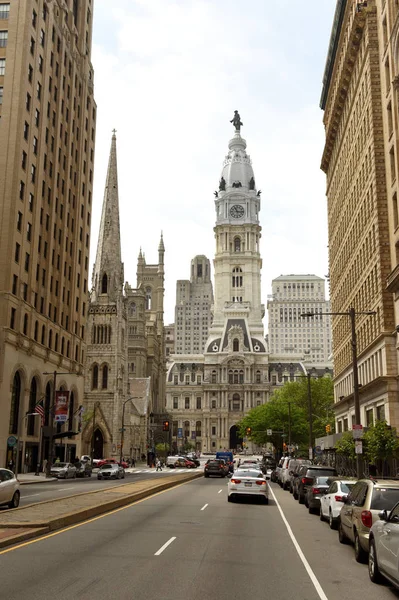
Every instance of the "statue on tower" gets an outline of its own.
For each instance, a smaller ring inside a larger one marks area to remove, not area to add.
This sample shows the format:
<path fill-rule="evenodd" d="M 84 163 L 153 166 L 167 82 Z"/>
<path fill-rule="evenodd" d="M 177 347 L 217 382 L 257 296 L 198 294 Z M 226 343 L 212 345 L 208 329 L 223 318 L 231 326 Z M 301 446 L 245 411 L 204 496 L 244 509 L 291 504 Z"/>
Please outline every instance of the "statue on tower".
<path fill-rule="evenodd" d="M 230 123 L 234 123 L 233 124 L 236 130 L 237 131 L 239 132 L 241 127 L 243 124 L 241 121 L 240 115 L 236 109 L 234 112 L 234 116 L 232 120 L 230 120 Z"/>

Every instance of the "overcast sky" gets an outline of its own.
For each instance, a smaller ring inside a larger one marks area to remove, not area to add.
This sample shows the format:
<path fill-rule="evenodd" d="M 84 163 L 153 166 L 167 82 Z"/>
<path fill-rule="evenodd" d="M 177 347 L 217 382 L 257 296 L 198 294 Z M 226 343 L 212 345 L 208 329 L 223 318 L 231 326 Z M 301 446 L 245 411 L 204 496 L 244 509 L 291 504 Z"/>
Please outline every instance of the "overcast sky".
<path fill-rule="evenodd" d="M 241 132 L 252 160 L 258 189 L 262 190 L 261 214 L 262 300 L 266 304 L 272 279 L 282 274 L 309 273 L 324 277 L 328 272 L 325 176 L 319 169 L 324 143 L 323 113 L 319 107 L 322 80 L 336 0 L 159 0 L 95 0 L 92 62 L 95 72 L 95 97 L 98 108 L 90 269 L 94 261 L 112 129 L 117 129 L 118 166 L 122 248 L 126 280 L 135 287 L 138 251 L 142 247 L 148 263 L 157 263 L 160 233 L 164 234 L 166 279 L 165 325 L 174 321 L 176 280 L 190 278 L 190 261 L 196 254 L 204 254 L 213 260 L 215 211 L 213 191 L 217 189 L 224 157 L 234 130 L 229 122 L 237 108 L 244 124 Z"/>

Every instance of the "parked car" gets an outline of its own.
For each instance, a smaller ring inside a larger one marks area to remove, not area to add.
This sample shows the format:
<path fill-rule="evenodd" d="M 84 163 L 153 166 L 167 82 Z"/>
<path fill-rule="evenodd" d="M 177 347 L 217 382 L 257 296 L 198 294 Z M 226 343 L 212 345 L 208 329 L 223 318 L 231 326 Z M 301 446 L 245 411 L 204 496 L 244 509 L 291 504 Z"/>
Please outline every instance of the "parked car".
<path fill-rule="evenodd" d="M 107 463 L 102 465 L 99 470 L 97 474 L 97 479 L 116 479 L 125 478 L 125 472 L 122 466 L 117 463 Z"/>
<path fill-rule="evenodd" d="M 104 465 L 107 464 L 117 464 L 121 466 L 125 469 L 126 468 L 128 468 L 128 464 L 123 460 L 122 461 L 118 461 L 117 459 L 112 458 L 108 458 L 106 459 L 102 459 L 98 461 L 97 466 L 99 468 Z"/>
<path fill-rule="evenodd" d="M 281 470 L 286 457 L 281 457 L 276 467 L 275 472 L 274 479 L 278 484 Z"/>
<path fill-rule="evenodd" d="M 299 504 L 303 504 L 305 501 L 305 497 L 309 486 L 311 486 L 315 477 L 322 476 L 337 476 L 336 468 L 330 467 L 311 465 L 302 465 L 298 472 L 298 475 L 294 490 L 294 497 L 297 497 Z"/>
<path fill-rule="evenodd" d="M 178 455 L 174 455 L 176 456 L 167 456 L 166 461 L 166 466 L 170 468 L 175 468 L 175 464 L 178 459 L 184 459 L 185 457 Z"/>
<path fill-rule="evenodd" d="M 299 473 L 300 468 L 305 464 L 307 464 L 306 462 L 304 463 L 300 463 L 293 467 L 293 469 L 290 469 L 289 476 L 289 485 L 288 487 L 291 494 L 294 494 L 294 490 L 297 486 L 296 487 L 297 482 L 297 478 Z"/>
<path fill-rule="evenodd" d="M 355 551 L 355 557 L 358 562 L 365 562 L 369 551 L 369 540 L 370 530 L 372 526 L 379 518 L 379 512 L 383 510 L 391 511 L 393 507 L 399 500 L 399 482 L 394 480 L 381 480 L 361 479 L 355 483 L 340 512 L 339 531 L 339 540 L 342 544 L 350 541 L 354 543 Z"/>
<path fill-rule="evenodd" d="M 81 461 L 76 463 L 75 462 L 76 472 L 76 476 L 79 477 L 91 477 L 92 473 L 92 468 L 90 463 Z"/>
<path fill-rule="evenodd" d="M 238 469 L 233 475 L 228 484 L 228 502 L 233 502 L 238 496 L 251 497 L 257 497 L 262 499 L 265 504 L 268 504 L 268 484 L 263 474 L 259 469 L 243 470 Z"/>
<path fill-rule="evenodd" d="M 229 470 L 229 469 L 224 460 L 220 459 L 209 459 L 206 463 L 204 469 L 204 477 L 208 478 L 211 475 L 216 475 L 225 478 Z"/>
<path fill-rule="evenodd" d="M 308 487 L 307 492 L 305 498 L 305 506 L 307 507 L 310 514 L 315 513 L 319 513 L 320 509 L 320 505 L 321 499 L 327 491 L 329 487 L 328 478 L 327 476 L 318 476 L 313 479 L 312 485 Z"/>
<path fill-rule="evenodd" d="M 346 479 L 335 479 L 332 481 L 329 477 L 330 485 L 325 495 L 321 496 L 320 513 L 320 520 L 328 520 L 331 529 L 336 529 L 338 526 L 340 512 L 346 498 L 352 489 L 356 482 L 356 480 Z"/>
<path fill-rule="evenodd" d="M 384 577 L 399 590 L 399 571 L 398 567 L 399 545 L 399 503 L 397 503 L 389 513 L 385 510 L 379 513 L 379 520 L 375 521 L 370 529 L 368 566 L 369 576 L 372 582 L 379 583 Z"/>
<path fill-rule="evenodd" d="M 188 454 L 183 458 L 185 458 L 191 461 L 195 464 L 196 467 L 199 467 L 200 465 L 200 461 L 196 455 L 194 454 Z"/>
<path fill-rule="evenodd" d="M 196 468 L 196 466 L 194 462 L 193 461 L 186 458 L 178 458 L 176 461 L 174 466 L 178 468 Z"/>
<path fill-rule="evenodd" d="M 54 477 L 67 479 L 68 478 L 76 478 L 77 469 L 72 463 L 60 462 L 58 463 L 54 463 L 51 467 L 50 471 L 50 475 Z"/>
<path fill-rule="evenodd" d="M 311 461 L 307 459 L 297 458 L 289 458 L 288 460 L 284 461 L 283 466 L 280 472 L 280 477 L 282 488 L 286 490 L 291 488 L 291 477 L 293 473 L 295 468 L 306 464 L 310 465 Z"/>
<path fill-rule="evenodd" d="M 9 508 L 16 508 L 19 506 L 20 498 L 20 493 L 19 489 L 20 485 L 18 480 L 14 473 L 10 470 L 6 469 L 0 469 L 0 505 L 8 505 Z"/>

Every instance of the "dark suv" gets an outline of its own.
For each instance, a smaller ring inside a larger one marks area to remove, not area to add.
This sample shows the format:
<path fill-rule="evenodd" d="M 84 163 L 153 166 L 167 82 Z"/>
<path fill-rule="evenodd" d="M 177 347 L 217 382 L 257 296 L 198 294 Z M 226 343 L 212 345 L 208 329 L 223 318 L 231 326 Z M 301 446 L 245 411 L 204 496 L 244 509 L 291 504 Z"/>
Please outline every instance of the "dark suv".
<path fill-rule="evenodd" d="M 294 486 L 294 498 L 298 499 L 299 503 L 302 504 L 305 502 L 305 496 L 306 496 L 308 487 L 312 485 L 314 478 L 321 476 L 337 476 L 337 471 L 333 467 L 310 465 L 304 465 L 300 467 Z"/>
<path fill-rule="evenodd" d="M 220 459 L 209 459 L 205 465 L 204 470 L 204 477 L 208 477 L 211 475 L 216 475 L 224 478 L 227 474 L 229 469 L 224 460 Z"/>

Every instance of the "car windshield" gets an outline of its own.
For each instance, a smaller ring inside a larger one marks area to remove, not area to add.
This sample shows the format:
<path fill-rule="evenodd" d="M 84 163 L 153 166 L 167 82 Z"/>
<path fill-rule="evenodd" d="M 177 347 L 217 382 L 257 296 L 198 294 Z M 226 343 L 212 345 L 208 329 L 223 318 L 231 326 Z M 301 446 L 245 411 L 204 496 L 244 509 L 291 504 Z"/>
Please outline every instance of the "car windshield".
<path fill-rule="evenodd" d="M 352 489 L 354 485 L 354 483 L 341 483 L 341 488 L 342 492 L 349 494 Z"/>
<path fill-rule="evenodd" d="M 101 468 L 101 470 L 113 468 L 117 465 L 111 464 L 104 464 Z"/>
<path fill-rule="evenodd" d="M 253 470 L 239 470 L 234 473 L 234 477 L 245 477 L 262 478 L 263 480 L 263 475 L 261 472 Z"/>
<path fill-rule="evenodd" d="M 374 489 L 373 492 L 371 502 L 370 509 L 381 510 L 391 510 L 395 504 L 399 501 L 399 487 L 397 488 L 382 488 Z"/>
<path fill-rule="evenodd" d="M 54 463 L 56 464 L 52 465 L 58 468 L 63 468 L 67 467 L 67 463 L 63 463 L 59 462 L 60 463 Z"/>

